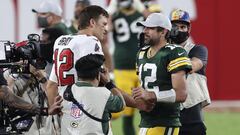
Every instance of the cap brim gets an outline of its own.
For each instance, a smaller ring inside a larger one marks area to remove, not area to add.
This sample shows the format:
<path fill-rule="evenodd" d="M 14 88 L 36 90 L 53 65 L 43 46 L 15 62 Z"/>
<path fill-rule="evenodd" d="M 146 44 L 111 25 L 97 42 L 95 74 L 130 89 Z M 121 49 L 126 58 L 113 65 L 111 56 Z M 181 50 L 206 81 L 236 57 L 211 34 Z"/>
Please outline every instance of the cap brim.
<path fill-rule="evenodd" d="M 145 26 L 145 23 L 143 22 L 137 22 L 136 25 L 139 26 Z"/>
<path fill-rule="evenodd" d="M 32 9 L 32 12 L 37 13 L 38 13 L 38 11 L 34 9 Z"/>
<path fill-rule="evenodd" d="M 142 22 L 137 22 L 136 26 L 137 25 L 138 26 L 151 27 L 157 27 L 159 26 L 155 26 L 146 22 L 146 21 Z"/>

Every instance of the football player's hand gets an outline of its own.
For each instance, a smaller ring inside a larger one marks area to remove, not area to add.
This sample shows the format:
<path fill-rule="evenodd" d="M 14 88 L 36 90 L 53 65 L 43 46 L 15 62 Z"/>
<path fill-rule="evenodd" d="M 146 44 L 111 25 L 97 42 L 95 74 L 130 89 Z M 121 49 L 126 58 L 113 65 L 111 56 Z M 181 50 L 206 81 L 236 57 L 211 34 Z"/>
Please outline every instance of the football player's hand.
<path fill-rule="evenodd" d="M 154 108 L 156 101 L 152 99 L 150 93 L 151 95 L 151 93 L 145 90 L 141 87 L 136 87 L 138 88 L 133 88 L 132 91 L 132 95 L 136 102 L 137 108 L 140 110 L 146 111 L 148 112 L 152 110 Z"/>
<path fill-rule="evenodd" d="M 152 110 L 155 106 L 155 102 L 152 102 L 146 101 L 142 99 L 138 99 L 134 101 L 137 103 L 136 104 L 136 108 L 140 109 L 139 110 L 148 112 L 152 111 Z"/>
<path fill-rule="evenodd" d="M 156 96 L 154 92 L 149 91 L 145 90 L 141 87 L 136 87 L 138 88 L 134 88 L 133 87 L 132 92 L 133 97 L 135 100 L 142 99 L 148 102 L 156 102 Z"/>

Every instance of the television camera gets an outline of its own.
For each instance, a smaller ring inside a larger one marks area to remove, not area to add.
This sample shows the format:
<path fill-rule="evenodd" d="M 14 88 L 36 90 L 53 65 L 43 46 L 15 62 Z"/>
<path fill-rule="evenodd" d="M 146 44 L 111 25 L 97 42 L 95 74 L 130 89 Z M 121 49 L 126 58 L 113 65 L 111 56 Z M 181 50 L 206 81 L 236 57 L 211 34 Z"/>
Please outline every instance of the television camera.
<path fill-rule="evenodd" d="M 37 34 L 29 34 L 27 38 L 29 39 L 18 43 L 12 43 L 14 42 L 0 40 L 0 68 L 10 69 L 11 73 L 18 74 L 32 74 L 30 71 L 30 65 L 34 66 L 37 69 L 44 69 L 46 65 L 46 61 L 43 57 L 40 42 L 40 36 Z M 8 106 L 2 101 L 0 101 L 0 134 L 20 134 L 29 130 L 34 120 L 31 118 L 37 114 L 32 114 L 20 109 L 12 108 Z M 39 103 L 41 108 L 45 108 L 43 106 L 43 96 L 44 94 L 41 88 L 37 88 L 39 89 Z M 43 116 L 42 114 L 39 115 Z"/>
<path fill-rule="evenodd" d="M 43 58 L 41 54 L 40 36 L 37 34 L 29 34 L 28 36 L 28 40 L 20 42 L 21 43 L 15 43 L 8 41 L 0 41 L 0 53 L 1 51 L 0 60 L 0 68 L 7 68 L 11 69 L 11 72 L 14 73 L 30 73 L 29 68 L 29 66 L 30 64 L 34 66 L 35 68 L 40 69 L 44 69 L 46 65 L 46 61 Z"/>

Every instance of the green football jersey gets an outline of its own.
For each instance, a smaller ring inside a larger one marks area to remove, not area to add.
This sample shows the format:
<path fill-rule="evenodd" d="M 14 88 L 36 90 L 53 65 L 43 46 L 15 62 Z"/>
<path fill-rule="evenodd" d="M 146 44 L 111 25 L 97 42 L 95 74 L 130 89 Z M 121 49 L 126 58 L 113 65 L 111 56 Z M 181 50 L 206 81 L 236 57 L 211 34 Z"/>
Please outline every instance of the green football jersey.
<path fill-rule="evenodd" d="M 186 51 L 181 47 L 176 45 L 168 44 L 160 49 L 156 54 L 156 55 L 151 58 L 147 58 L 147 53 L 150 47 L 145 47 L 140 50 L 137 55 L 137 69 L 141 83 L 142 87 L 147 90 L 151 91 L 151 89 L 157 89 L 160 91 L 169 90 L 173 88 L 172 86 L 171 75 L 173 73 L 175 73 L 181 70 L 185 70 L 188 73 L 191 69 L 191 64 L 190 60 L 187 56 Z M 145 127 L 166 126 L 181 126 L 179 118 L 180 116 L 180 103 L 165 103 L 157 102 L 153 110 L 149 112 L 140 111 L 141 117 L 140 127 Z"/>
<path fill-rule="evenodd" d="M 138 26 L 135 24 L 139 21 L 143 21 L 144 19 L 143 15 L 137 11 L 132 14 L 128 15 L 127 15 L 121 12 L 120 12 L 113 14 L 112 23 L 113 21 L 113 39 L 115 46 L 114 54 L 113 56 L 115 69 L 135 69 L 136 57 L 136 55 L 138 51 L 138 38 L 143 29 L 143 27 L 142 26 Z"/>

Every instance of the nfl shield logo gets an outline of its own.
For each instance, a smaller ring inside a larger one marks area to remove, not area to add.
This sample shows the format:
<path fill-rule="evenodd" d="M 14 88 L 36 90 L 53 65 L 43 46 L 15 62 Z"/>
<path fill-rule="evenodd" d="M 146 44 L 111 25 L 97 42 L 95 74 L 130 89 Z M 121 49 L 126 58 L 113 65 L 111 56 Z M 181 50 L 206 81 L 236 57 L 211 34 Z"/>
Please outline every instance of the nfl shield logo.
<path fill-rule="evenodd" d="M 78 105 L 72 104 L 70 115 L 76 119 L 76 118 L 80 118 L 80 116 L 81 116 L 83 112 L 76 106 Z M 79 105 L 84 106 L 82 104 Z"/>

